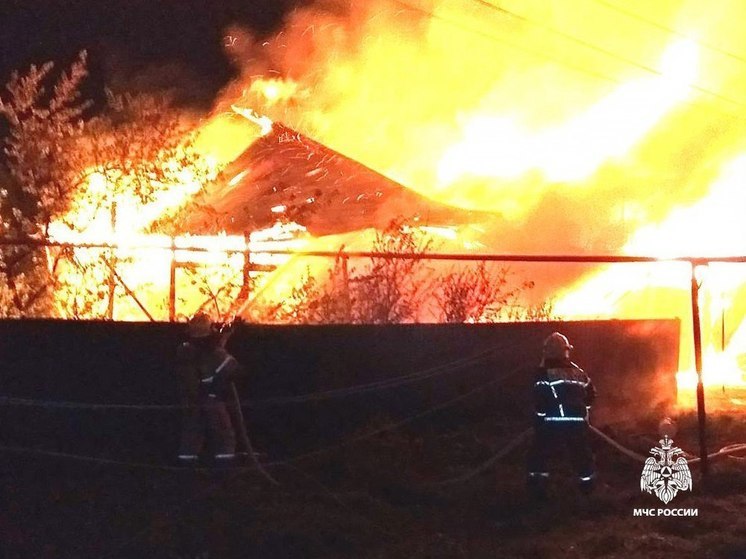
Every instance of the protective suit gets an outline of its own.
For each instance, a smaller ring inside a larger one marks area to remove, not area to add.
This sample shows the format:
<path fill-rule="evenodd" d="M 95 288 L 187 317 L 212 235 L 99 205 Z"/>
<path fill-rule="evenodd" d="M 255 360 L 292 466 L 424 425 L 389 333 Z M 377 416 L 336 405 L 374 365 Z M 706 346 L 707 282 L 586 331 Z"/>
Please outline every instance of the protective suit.
<path fill-rule="evenodd" d="M 206 441 L 216 463 L 224 463 L 234 460 L 236 453 L 236 430 L 234 424 L 234 417 L 238 403 L 234 382 L 240 371 L 239 363 L 222 346 L 219 333 L 214 328 L 208 316 L 198 314 L 189 323 L 189 340 L 181 345 L 177 352 L 177 368 L 180 381 L 180 402 L 184 406 L 181 438 L 178 458 L 181 463 L 190 463 L 198 461 Z"/>
<path fill-rule="evenodd" d="M 568 451 L 578 478 L 579 487 L 585 494 L 593 490 L 595 475 L 594 458 L 590 444 L 588 414 L 596 395 L 595 389 L 588 375 L 577 365 L 570 360 L 570 352 L 573 348 L 565 336 L 555 331 L 544 342 L 542 361 L 536 372 L 533 389 L 535 418 L 534 439 L 528 455 L 528 488 L 534 496 L 545 497 L 550 474 L 547 466 L 551 458 L 561 449 Z"/>

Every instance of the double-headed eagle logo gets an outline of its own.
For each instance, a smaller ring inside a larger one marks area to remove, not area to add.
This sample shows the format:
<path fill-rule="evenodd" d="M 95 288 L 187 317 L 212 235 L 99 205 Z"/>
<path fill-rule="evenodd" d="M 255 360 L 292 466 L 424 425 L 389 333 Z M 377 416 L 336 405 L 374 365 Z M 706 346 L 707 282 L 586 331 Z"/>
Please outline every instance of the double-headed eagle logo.
<path fill-rule="evenodd" d="M 655 494 L 664 504 L 668 504 L 680 491 L 691 490 L 692 486 L 692 478 L 686 459 L 682 456 L 683 452 L 680 448 L 673 446 L 673 441 L 665 434 L 663 439 L 659 441 L 662 447 L 653 447 L 650 452 L 659 459 L 648 457 L 645 462 L 641 477 L 641 491 Z"/>

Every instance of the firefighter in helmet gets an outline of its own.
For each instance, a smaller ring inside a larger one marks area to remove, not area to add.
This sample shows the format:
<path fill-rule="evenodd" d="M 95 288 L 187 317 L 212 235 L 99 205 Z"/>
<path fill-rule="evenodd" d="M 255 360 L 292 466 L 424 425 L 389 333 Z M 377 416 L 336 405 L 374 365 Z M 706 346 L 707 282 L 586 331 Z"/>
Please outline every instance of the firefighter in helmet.
<path fill-rule="evenodd" d="M 528 457 L 528 489 L 534 497 L 545 497 L 549 479 L 548 463 L 550 458 L 559 447 L 564 447 L 570 454 L 581 491 L 586 494 L 592 492 L 595 475 L 594 459 L 589 439 L 588 413 L 596 395 L 594 386 L 586 373 L 577 365 L 570 360 L 570 353 L 573 348 L 567 337 L 557 331 L 545 338 L 543 346 L 543 357 L 536 373 L 533 391 L 535 410 L 535 421 L 534 438 Z"/>
<path fill-rule="evenodd" d="M 181 438 L 178 458 L 181 463 L 197 463 L 207 437 L 216 464 L 228 464 L 234 460 L 236 451 L 236 431 L 231 409 L 236 403 L 234 380 L 241 370 L 237 360 L 225 350 L 221 341 L 221 335 L 207 315 L 198 312 L 188 323 L 188 340 L 179 346 L 177 353 L 177 366 L 180 382 L 181 403 L 184 409 Z"/>

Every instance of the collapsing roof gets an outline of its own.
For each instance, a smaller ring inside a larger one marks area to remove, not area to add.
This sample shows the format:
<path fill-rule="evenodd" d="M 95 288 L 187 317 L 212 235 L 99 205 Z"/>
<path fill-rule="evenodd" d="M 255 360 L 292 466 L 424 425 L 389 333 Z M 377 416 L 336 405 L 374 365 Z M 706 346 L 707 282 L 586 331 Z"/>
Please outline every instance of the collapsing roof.
<path fill-rule="evenodd" d="M 205 195 L 204 206 L 210 209 L 196 211 L 186 218 L 187 229 L 198 234 L 221 230 L 236 234 L 268 227 L 281 218 L 304 225 L 313 235 L 336 234 L 368 228 L 383 228 L 396 218 L 416 218 L 429 225 L 461 224 L 485 220 L 486 215 L 450 207 L 428 199 L 359 163 L 279 123 L 274 123 L 271 131 L 257 140 L 223 171 L 215 186 Z"/>

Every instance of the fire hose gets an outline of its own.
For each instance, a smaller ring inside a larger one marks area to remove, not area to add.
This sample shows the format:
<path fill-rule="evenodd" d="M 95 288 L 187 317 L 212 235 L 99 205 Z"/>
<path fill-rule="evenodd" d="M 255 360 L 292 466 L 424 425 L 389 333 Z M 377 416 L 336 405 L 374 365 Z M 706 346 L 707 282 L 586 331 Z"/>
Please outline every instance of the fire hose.
<path fill-rule="evenodd" d="M 533 429 L 529 428 L 520 433 L 489 458 L 478 466 L 459 476 L 428 484 L 432 487 L 442 487 L 459 483 L 466 482 L 483 473 L 530 438 Z M 592 432 L 605 442 L 623 454 L 636 461 L 642 463 L 646 461 L 647 457 L 640 454 L 618 442 L 593 425 L 589 425 Z M 746 452 L 746 443 L 738 443 L 724 446 L 719 450 L 708 455 L 708 460 L 725 456 L 740 460 L 746 460 L 746 457 L 732 456 L 736 453 Z M 694 457 L 687 460 L 687 464 L 696 464 L 702 460 L 698 457 Z"/>
<path fill-rule="evenodd" d="M 479 362 L 490 354 L 501 350 L 504 346 L 498 346 L 450 362 L 392 378 L 342 388 L 323 390 L 299 395 L 275 397 L 241 403 L 242 408 L 256 408 L 337 398 L 394 388 L 452 373 Z M 0 396 L 0 405 L 23 407 L 36 407 L 54 409 L 125 410 L 158 410 L 183 409 L 183 405 L 171 404 L 150 404 L 92 403 L 68 401 L 50 401 L 9 396 Z"/>
<path fill-rule="evenodd" d="M 445 365 L 387 380 L 340 389 L 331 390 L 284 398 L 271 399 L 273 403 L 305 401 L 391 387 L 428 378 L 461 368 L 468 363 L 481 360 L 484 354 L 494 352 L 497 348 L 492 349 Z M 249 470 L 256 470 L 273 484 L 277 483 L 263 468 L 297 461 L 354 442 L 358 442 L 387 431 L 395 429 L 414 420 L 449 406 L 467 397 L 516 373 L 521 368 L 517 368 L 504 375 L 442 404 L 382 429 L 357 437 L 349 441 L 312 451 L 285 461 L 273 462 L 262 465 L 257 461 L 249 440 L 246 446 L 253 462 L 253 467 L 236 469 Z M 93 404 L 70 402 L 52 402 L 0 396 L 0 405 L 9 405 L 50 408 L 111 409 L 174 409 L 183 407 L 176 405 Z M 15 447 L 0 445 L 0 449 L 10 452 L 29 453 L 54 457 L 97 462 L 105 464 L 120 465 L 143 468 L 178 470 L 183 469 L 172 466 L 128 462 L 112 459 L 82 456 L 66 453 L 29 448 Z M 434 483 L 436 487 L 467 481 L 485 471 L 528 439 L 531 429 L 527 429 L 506 444 L 503 448 L 477 467 L 460 476 Z M 604 433 L 595 426 L 590 425 L 591 431 L 605 442 L 631 459 L 641 463 L 645 463 L 646 457 L 623 445 Z M 712 459 L 725 456 L 746 461 L 746 457 L 737 457 L 732 454 L 746 452 L 746 443 L 738 443 L 725 446 L 707 457 Z M 695 457 L 687 459 L 689 464 L 698 463 L 700 458 Z M 237 410 L 248 404 L 240 404 Z M 238 435 L 244 439 L 245 432 Z M 460 361 L 460 366 L 454 365 Z"/>
<path fill-rule="evenodd" d="M 429 484 L 434 487 L 442 487 L 468 481 L 486 471 L 501 459 L 509 454 L 530 438 L 532 429 L 530 428 L 523 431 L 505 445 L 496 453 L 477 467 L 459 476 Z"/>
<path fill-rule="evenodd" d="M 403 419 L 395 423 L 332 445 L 327 446 L 295 456 L 285 460 L 268 462 L 263 464 L 264 468 L 272 467 L 294 463 L 333 450 L 364 441 L 387 432 L 392 431 L 412 422 L 452 406 L 487 388 L 505 380 L 520 371 L 522 367 L 517 367 L 507 373 L 480 385 L 462 394 L 423 411 Z M 145 469 L 176 471 L 184 471 L 183 467 L 167 465 L 125 461 L 101 457 L 88 456 L 62 452 L 25 447 L 17 447 L 0 444 L 0 451 L 21 454 L 29 454 L 80 461 Z M 252 471 L 256 469 L 256 456 L 254 456 L 254 466 L 226 468 L 222 470 L 245 471 Z M 199 468 L 192 468 L 198 471 L 209 471 L 213 468 Z M 172 408 L 180 406 L 157 406 L 161 408 Z M 105 404 L 95 406 L 105 408 Z"/>
<path fill-rule="evenodd" d="M 638 462 L 644 463 L 648 457 L 642 455 L 623 445 L 613 439 L 591 424 L 590 427 L 591 431 L 604 441 L 616 449 L 623 454 Z M 741 452 L 746 452 L 746 443 L 738 443 L 725 446 L 715 452 L 708 454 L 708 459 L 713 459 L 725 456 L 738 459 L 744 459 L 732 455 Z M 699 457 L 687 458 L 688 465 L 699 463 L 702 459 Z M 692 456 L 690 453 L 688 456 Z"/>

